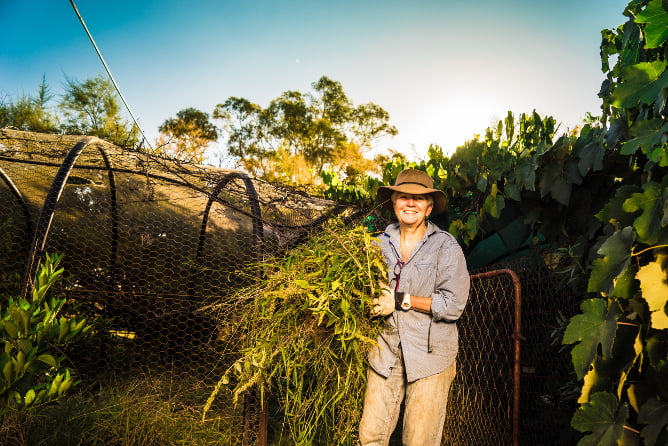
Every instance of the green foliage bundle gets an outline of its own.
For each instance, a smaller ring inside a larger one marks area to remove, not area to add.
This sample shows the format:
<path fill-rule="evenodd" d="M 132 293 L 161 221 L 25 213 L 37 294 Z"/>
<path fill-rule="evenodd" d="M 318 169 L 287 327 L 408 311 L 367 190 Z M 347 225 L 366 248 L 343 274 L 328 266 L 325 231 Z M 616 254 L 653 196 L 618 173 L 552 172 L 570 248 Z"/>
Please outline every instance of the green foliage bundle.
<path fill-rule="evenodd" d="M 380 294 L 379 284 L 386 281 L 387 269 L 379 249 L 374 243 L 372 235 L 361 228 L 351 230 L 337 222 L 305 244 L 294 249 L 283 259 L 265 262 L 259 265 L 267 277 L 237 295 L 243 303 L 236 315 L 244 334 L 239 357 L 220 381 L 206 406 L 204 416 L 222 385 L 233 386 L 235 400 L 251 387 L 256 386 L 262 394 L 269 392 L 278 400 L 284 412 L 290 435 L 296 444 L 352 444 L 361 414 L 368 351 L 374 344 L 383 320 L 369 318 L 371 300 Z"/>
<path fill-rule="evenodd" d="M 65 303 L 65 299 L 55 297 L 47 298 L 47 291 L 61 276 L 63 269 L 57 269 L 63 255 L 51 256 L 47 254 L 45 261 L 40 265 L 30 301 L 20 297 L 16 299 L 10 298 L 6 308 L 1 311 L 0 339 L 3 343 L 4 348 L 0 354 L 0 413 L 15 407 L 30 407 L 54 400 L 63 395 L 75 384 L 71 371 L 62 364 L 63 358 L 54 356 L 53 351 L 79 339 L 90 330 L 85 319 L 68 318 L 64 316 L 57 318 Z"/>

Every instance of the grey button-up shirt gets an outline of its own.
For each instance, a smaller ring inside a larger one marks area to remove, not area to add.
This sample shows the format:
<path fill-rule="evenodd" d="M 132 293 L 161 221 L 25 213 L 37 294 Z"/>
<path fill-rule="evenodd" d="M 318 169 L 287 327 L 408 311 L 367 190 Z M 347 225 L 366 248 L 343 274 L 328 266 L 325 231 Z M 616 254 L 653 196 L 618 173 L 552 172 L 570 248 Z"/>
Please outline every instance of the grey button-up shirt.
<path fill-rule="evenodd" d="M 470 279 L 462 249 L 452 235 L 429 222 L 424 237 L 414 248 L 407 262 L 398 265 L 401 255 L 399 223 L 390 224 L 379 238 L 383 254 L 389 269 L 388 282 L 391 288 L 417 296 L 431 297 L 431 315 L 415 311 L 395 311 L 386 318 L 385 325 L 378 338 L 378 345 L 369 352 L 369 362 L 373 370 L 386 378 L 398 360 L 398 349 L 402 350 L 407 378 L 410 382 L 442 372 L 454 362 L 458 348 L 458 334 L 455 322 L 463 312 L 469 296 Z"/>

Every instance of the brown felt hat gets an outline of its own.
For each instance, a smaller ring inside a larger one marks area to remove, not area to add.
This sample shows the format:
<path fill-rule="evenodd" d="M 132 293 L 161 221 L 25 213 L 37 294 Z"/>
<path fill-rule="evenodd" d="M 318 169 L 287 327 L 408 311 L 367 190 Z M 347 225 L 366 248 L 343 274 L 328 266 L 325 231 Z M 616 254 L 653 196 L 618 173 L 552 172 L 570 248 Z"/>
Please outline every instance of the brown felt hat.
<path fill-rule="evenodd" d="M 441 213 L 445 211 L 447 206 L 447 198 L 444 192 L 441 190 L 433 188 L 433 180 L 426 172 L 414 169 L 406 169 L 398 174 L 394 186 L 381 186 L 377 191 L 377 197 L 382 206 L 391 210 L 393 209 L 393 204 L 391 200 L 391 194 L 395 191 L 416 195 L 421 194 L 430 194 L 433 198 L 434 202 L 433 209 L 433 213 Z"/>

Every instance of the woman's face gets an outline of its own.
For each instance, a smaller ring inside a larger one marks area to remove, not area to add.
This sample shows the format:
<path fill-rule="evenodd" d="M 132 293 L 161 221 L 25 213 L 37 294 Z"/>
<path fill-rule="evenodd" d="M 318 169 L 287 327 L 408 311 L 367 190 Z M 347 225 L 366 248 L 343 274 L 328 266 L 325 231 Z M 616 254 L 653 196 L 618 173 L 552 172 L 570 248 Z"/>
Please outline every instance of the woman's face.
<path fill-rule="evenodd" d="M 426 195 L 416 195 L 405 193 L 398 193 L 394 205 L 394 210 L 400 224 L 407 226 L 416 226 L 422 223 L 430 214 L 434 205 L 428 201 Z"/>

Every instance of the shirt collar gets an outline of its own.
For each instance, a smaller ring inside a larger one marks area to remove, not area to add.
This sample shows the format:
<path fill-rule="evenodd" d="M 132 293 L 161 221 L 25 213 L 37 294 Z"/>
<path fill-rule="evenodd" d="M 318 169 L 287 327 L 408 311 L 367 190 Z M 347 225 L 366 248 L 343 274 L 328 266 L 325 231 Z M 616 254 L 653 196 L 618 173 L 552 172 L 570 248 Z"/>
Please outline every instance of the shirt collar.
<path fill-rule="evenodd" d="M 387 235 L 391 238 L 399 238 L 400 230 L 400 226 L 398 222 L 396 222 L 391 224 L 387 227 L 385 231 Z M 425 237 L 429 237 L 434 233 L 440 231 L 440 230 L 435 224 L 430 221 L 427 221 L 427 227 L 425 233 Z"/>
<path fill-rule="evenodd" d="M 387 227 L 384 234 L 390 238 L 390 243 L 398 249 L 400 245 L 400 224 L 397 222 L 391 224 Z M 427 221 L 427 227 L 423 238 L 427 238 L 437 232 L 441 232 L 440 228 L 430 221 Z"/>

